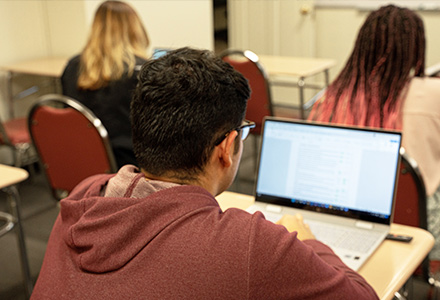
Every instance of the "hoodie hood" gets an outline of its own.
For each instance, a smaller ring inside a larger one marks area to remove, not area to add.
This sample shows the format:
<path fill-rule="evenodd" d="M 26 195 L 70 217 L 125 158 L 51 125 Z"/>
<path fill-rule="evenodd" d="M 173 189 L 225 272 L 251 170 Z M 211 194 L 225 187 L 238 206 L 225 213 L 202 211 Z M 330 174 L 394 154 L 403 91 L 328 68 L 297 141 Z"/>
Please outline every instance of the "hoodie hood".
<path fill-rule="evenodd" d="M 158 181 L 147 181 L 143 175 L 133 166 L 125 166 L 115 175 L 98 175 L 87 179 L 78 185 L 67 198 L 62 200 L 60 212 L 64 242 L 71 248 L 72 258 L 81 270 L 96 273 L 110 272 L 121 268 L 133 258 L 168 226 L 180 218 L 210 206 L 219 206 L 214 197 L 208 192 L 202 188 L 194 186 L 182 186 L 177 184 Z M 197 194 L 196 198 L 190 194 Z"/>

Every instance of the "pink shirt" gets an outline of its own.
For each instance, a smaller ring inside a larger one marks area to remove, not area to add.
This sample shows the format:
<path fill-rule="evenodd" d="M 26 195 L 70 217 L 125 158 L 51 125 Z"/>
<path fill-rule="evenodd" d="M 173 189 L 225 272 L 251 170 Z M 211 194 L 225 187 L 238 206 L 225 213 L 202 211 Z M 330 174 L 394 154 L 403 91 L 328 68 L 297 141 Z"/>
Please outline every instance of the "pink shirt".
<path fill-rule="evenodd" d="M 431 195 L 436 191 L 440 184 L 440 78 L 413 78 L 410 83 L 403 107 L 403 126 L 402 130 L 403 134 L 403 146 L 409 154 L 418 164 L 425 183 L 427 194 Z"/>

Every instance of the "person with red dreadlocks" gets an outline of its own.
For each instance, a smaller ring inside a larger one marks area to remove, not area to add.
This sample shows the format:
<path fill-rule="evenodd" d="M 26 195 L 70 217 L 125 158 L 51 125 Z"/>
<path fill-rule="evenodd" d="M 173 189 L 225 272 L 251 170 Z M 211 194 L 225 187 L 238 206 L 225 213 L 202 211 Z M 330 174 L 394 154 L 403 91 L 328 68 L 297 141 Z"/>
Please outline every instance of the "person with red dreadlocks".
<path fill-rule="evenodd" d="M 440 212 L 440 79 L 424 77 L 425 61 L 425 38 L 423 21 L 416 13 L 406 8 L 388 5 L 370 13 L 360 30 L 352 53 L 345 66 L 337 77 L 329 86 L 323 95 L 315 104 L 308 119 L 313 121 L 401 130 L 403 134 L 403 148 L 417 161 L 425 183 L 428 196 L 428 228 L 436 238 L 436 244 L 430 254 L 431 260 L 440 260 L 440 222 L 437 217 Z"/>

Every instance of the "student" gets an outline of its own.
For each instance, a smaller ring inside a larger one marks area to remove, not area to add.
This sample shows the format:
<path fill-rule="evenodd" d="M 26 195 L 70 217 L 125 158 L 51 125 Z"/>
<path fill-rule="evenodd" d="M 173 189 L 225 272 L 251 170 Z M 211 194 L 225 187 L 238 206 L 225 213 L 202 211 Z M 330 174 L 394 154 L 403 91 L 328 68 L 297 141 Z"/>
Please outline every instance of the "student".
<path fill-rule="evenodd" d="M 403 130 L 403 147 L 418 163 L 428 192 L 428 228 L 436 238 L 436 243 L 430 255 L 431 259 L 440 260 L 440 224 L 437 217 L 440 212 L 440 150 L 440 78 L 424 78 L 425 60 L 425 39 L 423 22 L 419 16 L 409 9 L 388 5 L 370 13 L 360 30 L 352 53 L 342 71 L 330 85 L 323 96 L 312 109 L 308 120 Z"/>
<path fill-rule="evenodd" d="M 409 84 L 402 110 L 402 114 L 403 124 L 402 128 L 403 136 L 403 145 L 408 153 L 416 160 L 422 175 L 428 197 L 427 202 L 428 228 L 435 238 L 435 244 L 429 255 L 431 261 L 440 261 L 440 150 L 440 78 L 426 78 L 413 78 Z M 431 271 L 436 272 L 433 268 Z"/>
<path fill-rule="evenodd" d="M 410 80 L 412 75 L 419 77 L 424 76 L 425 60 L 425 39 L 423 22 L 415 13 L 405 8 L 400 8 L 393 5 L 388 5 L 370 13 L 360 30 L 352 53 L 345 66 L 335 80 L 331 83 L 323 97 L 315 105 L 310 114 L 309 119 L 320 121 L 345 124 L 397 129 L 401 128 L 401 122 L 402 92 Z"/>
<path fill-rule="evenodd" d="M 140 19 L 132 7 L 121 1 L 105 1 L 99 7 L 96 12 L 87 44 L 81 54 L 72 58 L 68 63 L 61 78 L 63 93 L 84 104 L 100 119 L 107 130 L 118 167 L 128 164 L 137 164 L 133 151 L 129 114 L 129 110 L 132 93 L 137 83 L 137 74 L 140 67 L 146 60 L 146 52 L 149 45 L 149 39 Z"/>
<path fill-rule="evenodd" d="M 141 169 L 126 165 L 115 175 L 98 175 L 85 180 L 65 199 L 61 201 L 61 211 L 51 234 L 42 268 L 31 299 L 122 299 L 377 299 L 375 292 L 360 275 L 347 267 L 328 247 L 314 239 L 309 227 L 302 222 L 301 216 L 285 216 L 281 222 L 286 227 L 266 221 L 261 213 L 250 214 L 240 209 L 221 210 L 214 197 L 226 190 L 235 177 L 243 149 L 243 141 L 255 123 L 243 120 L 250 92 L 247 82 L 243 76 L 211 52 L 181 47 L 156 60 L 149 60 L 142 68 L 131 111 L 133 131 L 134 149 Z"/>

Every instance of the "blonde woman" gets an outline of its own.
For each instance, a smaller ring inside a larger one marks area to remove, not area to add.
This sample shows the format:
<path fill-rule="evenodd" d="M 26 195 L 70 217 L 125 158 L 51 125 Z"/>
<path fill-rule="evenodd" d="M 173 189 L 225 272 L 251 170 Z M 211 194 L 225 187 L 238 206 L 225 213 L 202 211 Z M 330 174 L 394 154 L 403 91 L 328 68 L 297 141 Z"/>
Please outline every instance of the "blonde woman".
<path fill-rule="evenodd" d="M 132 92 L 137 84 L 137 72 L 145 61 L 149 40 L 147 33 L 140 19 L 134 9 L 126 3 L 119 1 L 105 1 L 99 7 L 96 12 L 87 44 L 81 54 L 72 58 L 65 69 L 61 79 L 64 94 L 81 102 L 94 112 L 97 117 L 102 121 L 108 132 L 118 167 L 128 164 L 137 164 L 134 156 L 131 138 L 131 129 L 129 117 L 129 112 Z"/>

